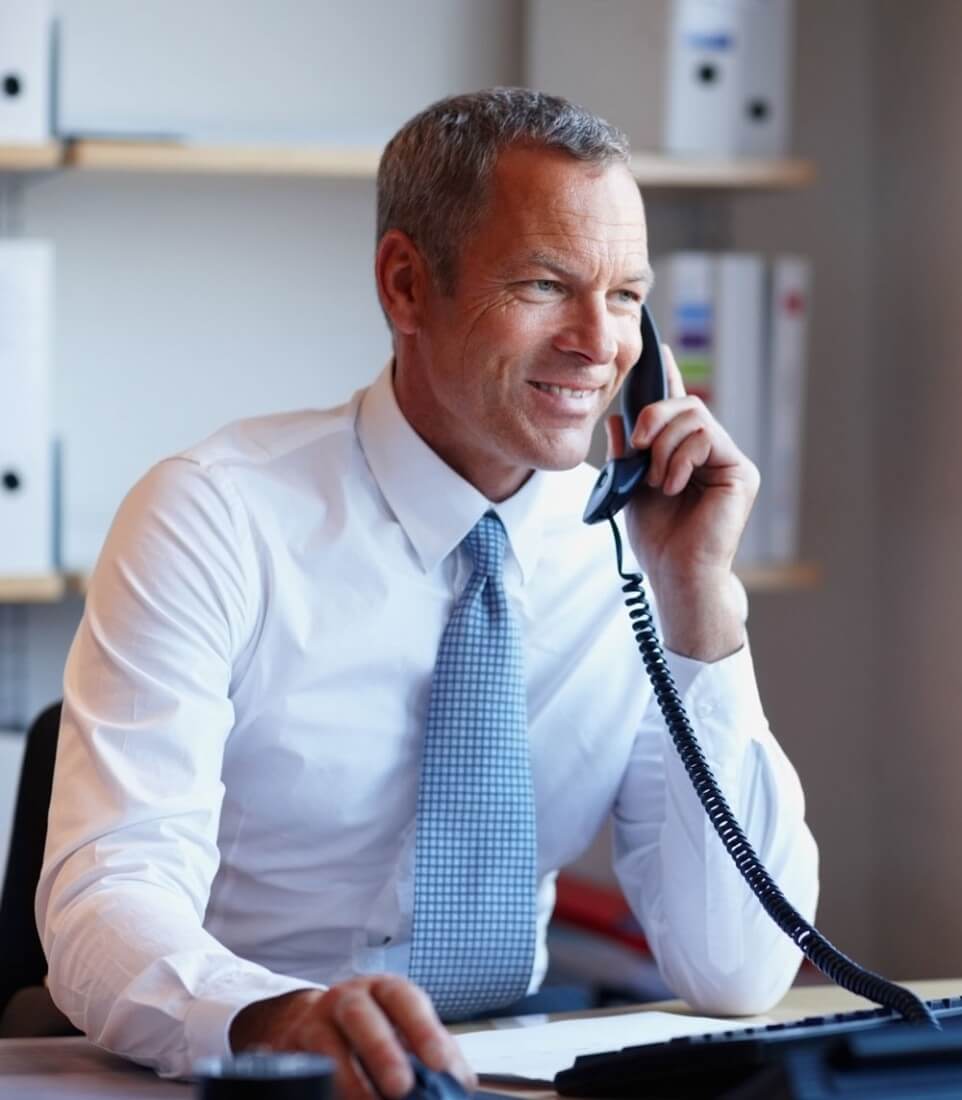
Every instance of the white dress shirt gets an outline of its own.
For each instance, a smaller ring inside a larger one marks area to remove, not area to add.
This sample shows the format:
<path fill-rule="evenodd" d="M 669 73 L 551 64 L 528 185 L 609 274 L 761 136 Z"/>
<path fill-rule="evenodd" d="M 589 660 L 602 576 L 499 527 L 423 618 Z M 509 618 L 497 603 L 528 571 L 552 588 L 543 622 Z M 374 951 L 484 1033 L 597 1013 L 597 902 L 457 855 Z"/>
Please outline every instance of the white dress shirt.
<path fill-rule="evenodd" d="M 388 371 L 343 407 L 242 421 L 150 471 L 122 504 L 90 583 L 85 613 L 70 653 L 46 855 L 36 905 L 54 1000 L 92 1040 L 167 1074 L 186 1075 L 197 1056 L 227 1054 L 229 1023 L 243 1006 L 265 997 L 374 972 L 406 972 L 411 933 L 415 813 L 422 732 L 439 637 L 472 566 L 459 542 L 492 504 L 425 445 L 399 412 Z M 579 856 L 614 809 L 617 872 L 669 985 L 702 1011 L 742 1013 L 765 1009 L 783 993 L 798 967 L 798 952 L 760 909 L 719 843 L 665 733 L 624 609 L 609 528 L 580 522 L 595 471 L 584 466 L 564 473 L 535 473 L 514 497 L 494 506 L 508 533 L 505 587 L 523 632 L 539 852 L 539 946 L 532 990 L 541 982 L 556 870 Z M 746 649 L 710 666 L 672 655 L 670 664 L 702 745 L 735 813 L 790 899 L 811 918 L 816 900 L 817 860 L 796 775 L 767 728 Z"/>

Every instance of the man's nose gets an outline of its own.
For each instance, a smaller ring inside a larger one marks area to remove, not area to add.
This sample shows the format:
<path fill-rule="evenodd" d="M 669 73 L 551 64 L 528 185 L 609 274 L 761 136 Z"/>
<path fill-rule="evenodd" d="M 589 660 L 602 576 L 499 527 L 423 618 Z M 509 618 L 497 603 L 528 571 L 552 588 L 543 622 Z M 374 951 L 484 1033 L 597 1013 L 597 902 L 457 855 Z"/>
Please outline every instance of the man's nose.
<path fill-rule="evenodd" d="M 591 300 L 571 304 L 562 329 L 555 340 L 559 350 L 580 355 L 589 363 L 610 363 L 614 358 L 618 349 L 613 324 L 606 302 Z"/>

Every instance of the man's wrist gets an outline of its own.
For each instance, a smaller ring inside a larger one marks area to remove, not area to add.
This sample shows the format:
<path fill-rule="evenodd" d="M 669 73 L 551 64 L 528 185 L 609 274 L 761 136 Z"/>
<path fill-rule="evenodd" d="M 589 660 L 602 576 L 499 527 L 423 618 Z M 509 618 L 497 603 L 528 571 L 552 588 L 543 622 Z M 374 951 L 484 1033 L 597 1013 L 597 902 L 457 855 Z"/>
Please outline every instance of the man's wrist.
<path fill-rule="evenodd" d="M 231 1024 L 229 1031 L 230 1049 L 235 1053 L 269 1042 L 269 1038 L 276 1029 L 279 1021 L 286 1021 L 301 1011 L 305 1001 L 312 998 L 319 1000 L 324 991 L 311 989 L 299 989 L 249 1004 L 238 1012 Z"/>
<path fill-rule="evenodd" d="M 740 601 L 737 597 L 735 577 L 729 569 L 722 569 L 691 574 L 650 575 L 649 579 L 658 607 L 665 647 L 682 656 L 707 663 L 723 659 L 738 651 L 745 644 L 745 629 Z"/>

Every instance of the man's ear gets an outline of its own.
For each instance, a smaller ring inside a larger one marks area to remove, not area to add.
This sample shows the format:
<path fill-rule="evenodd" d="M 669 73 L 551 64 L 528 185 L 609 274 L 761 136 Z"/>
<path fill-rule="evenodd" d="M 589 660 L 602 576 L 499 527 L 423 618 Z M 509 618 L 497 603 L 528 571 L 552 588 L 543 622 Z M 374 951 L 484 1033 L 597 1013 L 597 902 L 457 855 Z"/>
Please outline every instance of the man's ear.
<path fill-rule="evenodd" d="M 375 264 L 376 281 L 380 302 L 396 333 L 414 334 L 422 324 L 430 282 L 430 273 L 423 255 L 408 235 L 399 229 L 391 229 L 381 238 L 377 250 Z"/>

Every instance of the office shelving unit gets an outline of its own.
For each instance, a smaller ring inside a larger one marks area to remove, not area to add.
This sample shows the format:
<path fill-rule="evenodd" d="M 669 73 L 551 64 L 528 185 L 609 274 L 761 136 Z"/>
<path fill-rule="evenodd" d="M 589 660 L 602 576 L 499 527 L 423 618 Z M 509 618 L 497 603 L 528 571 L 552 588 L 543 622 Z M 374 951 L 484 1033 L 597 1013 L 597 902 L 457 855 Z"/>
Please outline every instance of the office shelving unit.
<path fill-rule="evenodd" d="M 54 171 L 196 174 L 374 180 L 381 150 L 376 147 L 260 146 L 190 143 L 170 141 L 118 141 L 82 139 L 27 146 L 0 145 L 0 175 Z M 637 153 L 632 159 L 632 170 L 641 187 L 651 191 L 688 193 L 789 191 L 811 186 L 817 174 L 811 161 L 795 158 L 762 160 L 689 157 Z M 33 577 L 0 577 L 0 604 L 54 602 L 86 592 L 86 576 L 53 574 Z M 816 588 L 821 582 L 821 571 L 816 564 L 804 563 L 753 566 L 737 571 L 750 592 L 766 592 Z"/>

